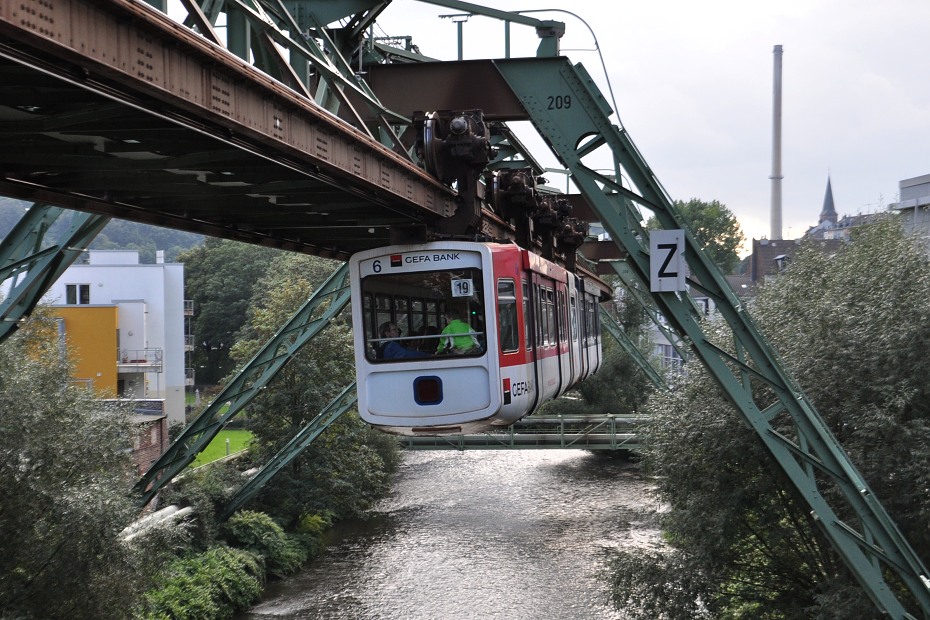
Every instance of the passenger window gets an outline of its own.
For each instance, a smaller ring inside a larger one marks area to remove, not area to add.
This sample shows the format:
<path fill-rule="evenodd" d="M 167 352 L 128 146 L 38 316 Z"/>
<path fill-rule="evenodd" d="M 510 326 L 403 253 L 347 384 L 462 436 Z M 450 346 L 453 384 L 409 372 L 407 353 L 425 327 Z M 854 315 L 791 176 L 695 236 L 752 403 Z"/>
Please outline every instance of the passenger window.
<path fill-rule="evenodd" d="M 513 352 L 519 349 L 519 337 L 517 315 L 517 310 L 514 281 L 509 279 L 499 279 L 498 284 L 498 310 L 501 352 Z"/>

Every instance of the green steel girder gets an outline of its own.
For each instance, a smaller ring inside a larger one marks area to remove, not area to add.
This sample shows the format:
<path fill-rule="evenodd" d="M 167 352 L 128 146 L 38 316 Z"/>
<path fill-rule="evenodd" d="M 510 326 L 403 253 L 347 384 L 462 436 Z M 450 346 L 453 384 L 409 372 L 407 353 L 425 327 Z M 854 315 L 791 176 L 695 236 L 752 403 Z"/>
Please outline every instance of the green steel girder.
<path fill-rule="evenodd" d="M 898 597 L 903 591 L 885 579 L 884 568 L 894 573 L 926 617 L 930 617 L 930 582 L 924 566 L 819 415 L 815 407 L 762 336 L 716 266 L 703 253 L 690 232 L 686 232 L 685 258 L 691 273 L 688 285 L 708 296 L 732 329 L 736 356 L 707 340 L 688 293 L 661 292 L 651 294 L 658 308 L 680 335 L 687 340 L 743 418 L 750 424 L 806 502 L 825 535 L 879 610 L 894 618 L 913 618 Z M 652 211 L 663 229 L 686 229 L 668 196 L 623 128 L 610 124 L 611 109 L 583 67 L 559 58 L 494 61 L 503 76 L 523 103 L 538 131 L 572 174 L 572 178 L 613 239 L 628 253 L 630 268 L 645 282 L 649 281 L 649 236 L 624 201 Z M 586 163 L 606 151 L 617 169 L 616 179 L 628 178 L 638 193 L 596 172 L 600 165 Z M 772 424 L 775 415 L 788 415 L 797 437 L 791 438 L 779 433 Z M 822 482 L 833 483 L 843 497 L 832 501 L 821 490 Z M 556 109 L 549 103 L 558 96 L 572 104 Z M 845 522 L 837 513 L 852 514 L 857 522 Z M 753 384 L 769 389 L 753 391 Z"/>
<path fill-rule="evenodd" d="M 227 49 L 334 114 L 346 109 L 344 116 L 361 131 L 399 153 L 404 152 L 394 126 L 408 126 L 410 120 L 385 108 L 378 100 L 365 81 L 359 78 L 346 57 L 352 50 L 339 45 L 333 40 L 325 22 L 317 18 L 308 1 L 255 0 L 181 0 L 187 16 L 182 23 L 193 28 L 218 45 L 223 43 L 213 30 L 217 20 L 224 13 L 227 19 Z M 380 11 L 386 3 L 370 2 L 346 4 L 346 9 L 338 12 L 350 17 L 355 9 L 364 16 L 355 20 L 367 23 L 366 14 Z M 367 107 L 377 124 L 377 137 L 354 107 L 360 103 Z M 332 17 L 336 5 L 330 2 L 320 12 L 324 18 Z M 311 67 L 316 81 L 316 91 L 311 94 Z M 360 45 L 361 33 L 356 41 L 346 42 L 346 46 Z M 281 51 L 287 50 L 289 58 Z"/>
<path fill-rule="evenodd" d="M 42 297 L 60 276 L 87 248 L 109 221 L 110 217 L 71 211 L 40 203 L 34 203 L 0 244 L 0 282 L 11 281 L 8 295 L 0 301 L 0 343 L 16 330 L 21 319 L 30 314 Z M 55 244 L 45 238 L 51 227 L 63 213 L 70 213 L 72 218 L 69 227 Z"/>
<path fill-rule="evenodd" d="M 603 306 L 599 306 L 600 322 L 602 327 L 608 331 L 620 345 L 624 350 L 644 372 L 656 388 L 664 391 L 668 390 L 668 386 L 662 374 L 652 365 L 650 361 L 622 329 L 613 316 L 610 315 Z"/>
<path fill-rule="evenodd" d="M 348 386 L 296 435 L 244 485 L 236 493 L 227 504 L 222 519 L 228 519 L 231 515 L 254 497 L 272 478 L 310 445 L 315 439 L 344 413 L 352 408 L 357 402 L 356 386 L 354 382 Z"/>
<path fill-rule="evenodd" d="M 675 349 L 685 362 L 689 359 L 690 353 L 687 347 L 679 335 L 665 325 L 661 314 L 653 303 L 651 295 L 648 291 L 648 287 L 635 273 L 625 260 L 612 260 L 607 261 L 624 284 L 627 290 L 645 311 L 655 326 Z"/>
<path fill-rule="evenodd" d="M 140 497 L 141 504 L 145 505 L 167 484 L 193 461 L 227 423 L 264 389 L 289 360 L 306 344 L 323 330 L 349 304 L 348 264 L 344 263 L 315 291 L 308 300 L 225 387 L 207 407 L 180 435 L 135 485 L 134 490 Z"/>

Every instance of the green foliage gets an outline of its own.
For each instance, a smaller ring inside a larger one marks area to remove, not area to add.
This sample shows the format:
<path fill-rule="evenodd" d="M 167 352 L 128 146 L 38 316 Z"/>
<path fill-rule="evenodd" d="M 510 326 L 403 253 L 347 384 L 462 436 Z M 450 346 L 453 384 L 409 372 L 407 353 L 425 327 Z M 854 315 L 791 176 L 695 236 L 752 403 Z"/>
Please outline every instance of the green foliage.
<path fill-rule="evenodd" d="M 377 435 L 353 413 L 347 413 L 332 425 L 286 468 L 279 472 L 256 500 L 261 509 L 289 525 L 307 513 L 330 512 L 339 517 L 355 514 L 365 510 L 385 487 L 390 464 L 396 459 L 396 446 L 386 438 Z M 308 424 L 335 397 L 354 380 L 353 343 L 349 326 L 340 317 L 288 363 L 275 378 L 272 389 L 265 391 L 250 404 L 251 429 L 255 434 L 254 450 L 259 461 L 266 462 Z M 310 296 L 315 285 L 328 277 L 337 266 L 335 262 L 287 253 L 278 257 L 263 279 L 257 284 L 249 312 L 250 319 L 233 351 L 236 360 L 245 362 L 290 318 Z"/>
<path fill-rule="evenodd" d="M 719 611 L 713 604 L 712 587 L 705 575 L 684 559 L 680 553 L 665 553 L 652 550 L 635 549 L 617 551 L 610 562 L 611 599 L 615 607 L 632 613 L 634 617 L 655 620 L 697 620 L 716 617 L 714 613 Z"/>
<path fill-rule="evenodd" d="M 223 528 L 227 540 L 232 546 L 244 548 L 254 553 L 263 559 L 267 570 L 270 574 L 281 577 L 296 571 L 307 558 L 307 553 L 298 542 L 288 537 L 281 526 L 265 513 L 250 511 L 239 511 L 229 518 Z"/>
<path fill-rule="evenodd" d="M 193 358 L 198 384 L 217 384 L 234 369 L 230 350 L 247 318 L 247 311 L 254 284 L 264 275 L 277 251 L 267 248 L 232 241 L 209 238 L 204 244 L 180 255 L 178 260 L 185 264 L 185 286 L 188 298 L 193 300 L 195 311 L 191 324 L 196 343 Z"/>
<path fill-rule="evenodd" d="M 241 472 L 237 470 L 234 463 L 215 463 L 207 467 L 188 470 L 182 479 L 176 479 L 171 485 L 160 492 L 162 502 L 166 505 L 191 506 L 197 515 L 195 539 L 199 549 L 204 549 L 221 539 L 221 523 L 219 517 L 225 509 L 233 495 L 242 485 L 244 481 Z"/>
<path fill-rule="evenodd" d="M 738 251 L 745 238 L 735 215 L 724 205 L 716 200 L 705 202 L 694 197 L 686 202 L 678 200 L 674 201 L 674 205 L 685 225 L 704 252 L 721 270 L 724 274 L 732 274 L 740 264 Z M 659 226 L 655 218 L 650 218 L 647 228 L 654 229 Z"/>
<path fill-rule="evenodd" d="M 144 549 L 120 543 L 119 534 L 134 518 L 137 512 L 127 493 L 132 481 L 132 468 L 128 458 L 130 428 L 128 411 L 103 406 L 90 391 L 69 386 L 70 369 L 59 348 L 54 323 L 40 306 L 26 324 L 0 346 L 0 506 L 0 617 L 31 618 L 126 618 L 135 598 L 146 587 L 149 567 L 143 560 Z"/>
<path fill-rule="evenodd" d="M 640 431 L 646 464 L 657 477 L 661 499 L 669 506 L 663 524 L 670 546 L 662 555 L 638 563 L 618 560 L 614 597 L 633 618 L 647 618 L 669 596 L 668 589 L 689 590 L 694 574 L 702 577 L 696 592 L 704 608 L 717 618 L 862 618 L 875 616 L 875 609 L 812 521 L 808 510 L 752 431 L 743 424 L 704 369 L 693 363 L 676 392 L 656 396 L 650 403 L 651 421 Z M 843 251 L 826 256 L 813 245 L 801 249 L 788 271 L 764 286 L 752 309 L 753 317 L 809 396 L 920 557 L 930 557 L 930 534 L 926 527 L 930 509 L 930 407 L 930 356 L 924 354 L 930 341 L 930 260 L 914 240 L 906 238 L 894 223 L 888 222 L 863 229 Z M 664 618 L 690 617 L 690 603 L 671 597 Z M 728 331 L 721 325 L 706 326 L 712 342 L 726 342 Z M 777 418 L 772 422 L 790 437 L 794 431 L 789 421 Z M 823 494 L 831 498 L 838 492 L 827 484 Z"/>
<path fill-rule="evenodd" d="M 328 513 L 317 513 L 300 515 L 294 530 L 294 535 L 301 543 L 310 558 L 317 557 L 325 548 L 325 539 L 327 532 L 333 523 L 333 514 Z"/>
<path fill-rule="evenodd" d="M 145 596 L 144 608 L 138 617 L 147 620 L 215 620 L 232 617 L 235 611 L 246 607 L 258 599 L 264 586 L 264 570 L 260 556 L 248 551 L 223 547 L 215 547 L 203 553 L 179 559 L 172 563 L 156 588 L 149 591 Z"/>

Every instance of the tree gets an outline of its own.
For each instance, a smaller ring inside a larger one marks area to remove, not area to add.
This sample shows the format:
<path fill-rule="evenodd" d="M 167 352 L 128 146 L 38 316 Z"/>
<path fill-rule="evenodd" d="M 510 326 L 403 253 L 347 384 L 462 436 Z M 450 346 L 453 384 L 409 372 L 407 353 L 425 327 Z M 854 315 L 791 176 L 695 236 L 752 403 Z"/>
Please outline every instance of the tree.
<path fill-rule="evenodd" d="M 264 275 L 277 251 L 272 249 L 233 241 L 208 238 L 204 244 L 179 255 L 179 261 L 185 263 L 186 295 L 193 301 L 195 314 L 190 324 L 196 345 L 193 360 L 198 384 L 217 384 L 233 370 L 230 351 L 240 329 L 246 323 L 246 313 L 255 283 Z"/>
<path fill-rule="evenodd" d="M 875 610 L 828 542 L 821 536 L 808 511 L 753 432 L 743 426 L 704 369 L 692 365 L 679 390 L 654 398 L 648 409 L 653 417 L 640 432 L 648 469 L 656 476 L 659 494 L 669 507 L 662 522 L 669 546 L 650 557 L 621 553 L 614 565 L 614 601 L 629 611 L 664 609 L 663 617 L 841 618 L 874 617 Z M 788 271 L 763 287 L 751 310 L 755 319 L 919 555 L 930 558 L 930 534 L 926 527 L 930 506 L 926 491 L 930 482 L 930 358 L 925 354 L 930 338 L 930 260 L 913 240 L 904 236 L 895 222 L 887 221 L 861 230 L 842 252 L 827 255 L 813 245 L 803 246 Z M 710 339 L 719 343 L 727 330 L 710 325 Z M 838 492 L 827 485 L 823 492 L 829 496 Z M 643 611 L 637 617 L 657 617 Z"/>
<path fill-rule="evenodd" d="M 684 223 L 702 249 L 724 274 L 732 274 L 740 262 L 738 251 L 745 238 L 736 217 L 727 207 L 716 200 L 705 202 L 694 197 L 686 202 L 678 200 L 673 202 Z M 654 217 L 649 220 L 647 227 L 652 230 L 658 228 L 658 221 Z"/>
<path fill-rule="evenodd" d="M 131 432 L 127 411 L 105 406 L 88 390 L 67 384 L 71 371 L 59 347 L 55 325 L 40 307 L 18 332 L 0 345 L 0 498 L 0 618 L 128 618 L 148 578 L 149 565 L 133 547 L 120 542 L 118 535 L 138 513 L 128 494 L 133 472 L 128 456 Z"/>
<path fill-rule="evenodd" d="M 386 473 L 396 458 L 396 449 L 390 438 L 369 428 L 353 411 L 343 415 L 286 468 L 277 474 L 256 501 L 264 510 L 291 524 L 307 514 L 330 513 L 342 517 L 361 513 L 387 484 Z M 353 346 L 348 316 L 341 316 L 315 338 L 282 369 L 269 387 L 249 407 L 251 429 L 255 434 L 254 450 L 258 461 L 267 462 L 355 378 Z M 310 296 L 314 288 L 335 270 L 339 263 L 318 258 L 285 253 L 277 257 L 256 287 L 248 312 L 249 320 L 232 352 L 234 359 L 243 364 L 291 317 Z"/>

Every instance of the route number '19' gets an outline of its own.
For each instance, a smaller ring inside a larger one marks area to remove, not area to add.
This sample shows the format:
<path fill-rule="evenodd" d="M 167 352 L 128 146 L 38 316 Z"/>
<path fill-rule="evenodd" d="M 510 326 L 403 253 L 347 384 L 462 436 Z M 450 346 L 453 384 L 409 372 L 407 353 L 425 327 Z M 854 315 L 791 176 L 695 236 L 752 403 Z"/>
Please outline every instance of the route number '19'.
<path fill-rule="evenodd" d="M 468 297 L 472 295 L 473 288 L 471 279 L 457 279 L 451 281 L 452 295 L 454 297 Z"/>
<path fill-rule="evenodd" d="M 687 264 L 684 257 L 685 245 L 685 235 L 683 230 L 655 230 L 650 233 L 650 292 L 663 292 L 686 291 Z"/>

